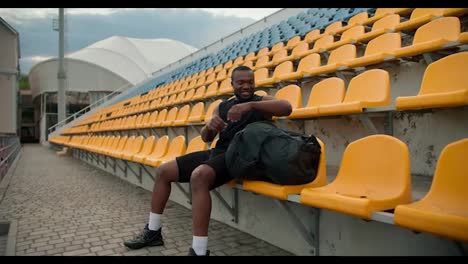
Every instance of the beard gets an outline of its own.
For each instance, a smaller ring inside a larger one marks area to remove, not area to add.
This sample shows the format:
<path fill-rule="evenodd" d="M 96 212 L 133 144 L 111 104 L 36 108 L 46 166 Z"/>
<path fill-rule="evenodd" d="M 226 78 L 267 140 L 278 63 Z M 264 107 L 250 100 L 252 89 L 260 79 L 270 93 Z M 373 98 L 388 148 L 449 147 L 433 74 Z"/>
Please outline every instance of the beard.
<path fill-rule="evenodd" d="M 255 93 L 251 93 L 249 97 L 243 97 L 241 96 L 241 92 L 237 91 L 234 91 L 234 93 L 236 97 L 236 101 L 240 103 L 246 102 L 251 100 L 253 98 L 254 94 Z"/>

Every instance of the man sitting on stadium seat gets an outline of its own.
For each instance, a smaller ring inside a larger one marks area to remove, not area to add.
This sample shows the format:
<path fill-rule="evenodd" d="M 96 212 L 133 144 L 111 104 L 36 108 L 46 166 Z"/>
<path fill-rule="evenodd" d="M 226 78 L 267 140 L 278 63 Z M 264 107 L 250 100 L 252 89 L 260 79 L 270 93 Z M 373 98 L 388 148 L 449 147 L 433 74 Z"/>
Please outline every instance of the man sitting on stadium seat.
<path fill-rule="evenodd" d="M 154 246 L 163 245 L 163 240 L 161 232 L 161 217 L 171 191 L 171 182 L 190 182 L 192 194 L 192 209 L 193 239 L 192 246 L 189 251 L 190 256 L 210 255 L 207 249 L 208 239 L 208 231 L 211 209 L 211 199 L 209 191 L 226 183 L 232 179 L 226 168 L 224 154 L 235 134 L 249 124 L 261 120 L 271 120 L 271 116 L 288 116 L 293 109 L 287 100 L 278 100 L 270 96 L 259 96 L 254 94 L 255 84 L 253 71 L 245 66 L 240 66 L 233 70 L 231 79 L 235 95 L 234 99 L 224 101 L 214 109 L 213 117 L 201 130 L 202 139 L 206 142 L 211 142 L 219 133 L 219 139 L 215 148 L 211 150 L 195 152 L 179 157 L 174 160 L 161 165 L 153 187 L 151 208 L 149 222 L 141 233 L 133 239 L 123 242 L 125 246 L 132 249 L 137 249 L 147 246 Z"/>

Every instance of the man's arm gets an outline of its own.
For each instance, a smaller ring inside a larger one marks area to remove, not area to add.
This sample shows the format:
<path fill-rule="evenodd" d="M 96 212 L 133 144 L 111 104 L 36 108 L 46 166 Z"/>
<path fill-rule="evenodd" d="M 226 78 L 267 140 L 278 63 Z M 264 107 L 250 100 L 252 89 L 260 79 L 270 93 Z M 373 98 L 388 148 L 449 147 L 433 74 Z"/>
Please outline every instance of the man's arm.
<path fill-rule="evenodd" d="M 202 128 L 201 133 L 202 140 L 206 142 L 211 142 L 216 136 L 218 132 L 224 130 L 227 124 L 223 121 L 219 115 L 219 106 L 216 106 L 214 110 L 212 119 Z"/>
<path fill-rule="evenodd" d="M 262 101 L 253 101 L 235 105 L 229 110 L 228 115 L 228 120 L 234 121 L 238 121 L 243 114 L 253 109 L 263 113 L 266 117 L 271 118 L 271 116 L 286 116 L 290 115 L 292 111 L 292 107 L 290 103 L 286 100 L 278 100 L 271 96 L 263 96 Z"/>

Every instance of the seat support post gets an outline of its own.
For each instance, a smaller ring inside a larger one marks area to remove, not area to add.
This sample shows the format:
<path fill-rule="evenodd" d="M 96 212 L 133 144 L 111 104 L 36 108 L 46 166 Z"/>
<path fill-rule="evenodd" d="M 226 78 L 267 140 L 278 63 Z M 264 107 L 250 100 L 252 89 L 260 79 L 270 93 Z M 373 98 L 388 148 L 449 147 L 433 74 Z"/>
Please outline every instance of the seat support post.
<path fill-rule="evenodd" d="M 214 189 L 213 192 L 218 199 L 219 199 L 221 203 L 230 213 L 232 217 L 232 219 L 231 219 L 234 223 L 238 223 L 238 191 L 237 187 L 232 189 L 233 193 L 232 202 L 233 206 L 230 206 L 228 202 L 223 198 L 219 191 L 220 190 Z"/>
<path fill-rule="evenodd" d="M 314 216 L 314 227 L 313 231 L 309 232 L 302 222 L 300 220 L 298 216 L 293 212 L 288 203 L 288 201 L 279 200 L 275 199 L 274 201 L 278 204 L 278 206 L 284 209 L 294 225 L 299 231 L 299 232 L 307 242 L 312 248 L 311 253 L 318 257 L 319 253 L 319 227 L 320 209 L 316 208 L 312 208 Z"/>
<path fill-rule="evenodd" d="M 187 198 L 189 200 L 187 201 L 190 205 L 192 203 L 191 201 L 191 197 L 190 193 L 185 190 L 179 182 L 175 182 L 175 184 Z"/>
<path fill-rule="evenodd" d="M 145 165 L 141 164 L 140 165 L 140 170 L 142 169 L 148 174 L 150 178 L 154 181 L 155 179 L 152 173 L 147 169 Z"/>
<path fill-rule="evenodd" d="M 368 115 L 362 114 L 358 116 L 359 119 L 366 129 L 372 133 L 370 134 L 376 134 L 380 133 L 378 131 L 371 120 L 370 119 Z"/>

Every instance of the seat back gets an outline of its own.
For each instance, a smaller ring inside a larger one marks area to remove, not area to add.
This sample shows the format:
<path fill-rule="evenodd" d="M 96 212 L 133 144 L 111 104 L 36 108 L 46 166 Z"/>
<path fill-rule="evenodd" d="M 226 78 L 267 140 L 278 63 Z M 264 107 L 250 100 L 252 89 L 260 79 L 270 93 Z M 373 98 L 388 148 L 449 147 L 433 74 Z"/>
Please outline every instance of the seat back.
<path fill-rule="evenodd" d="M 304 40 L 306 43 L 310 43 L 314 41 L 321 35 L 320 33 L 320 29 L 315 29 L 307 33 L 305 37 L 304 36 Z"/>
<path fill-rule="evenodd" d="M 160 137 L 156 144 L 153 151 L 150 155 L 150 156 L 155 158 L 159 158 L 163 156 L 167 153 L 169 142 L 169 138 L 167 135 Z"/>
<path fill-rule="evenodd" d="M 188 118 L 188 122 L 201 122 L 204 118 L 204 108 L 205 110 L 204 102 L 199 102 L 193 106 L 189 116 Z"/>
<path fill-rule="evenodd" d="M 410 19 L 410 20 L 428 15 L 437 16 L 443 16 L 443 14 L 444 8 L 415 8 L 411 14 Z"/>
<path fill-rule="evenodd" d="M 152 112 L 151 113 L 147 126 L 146 124 L 146 128 L 147 127 L 151 126 L 157 123 L 158 115 L 158 110 L 156 110 Z"/>
<path fill-rule="evenodd" d="M 197 88 L 194 95 L 193 94 L 192 100 L 198 100 L 203 98 L 205 94 L 206 88 L 206 86 L 202 86 L 198 88 Z"/>
<path fill-rule="evenodd" d="M 208 123 L 211 118 L 212 118 L 214 110 L 222 101 L 223 100 L 219 99 L 211 103 L 206 112 L 204 121 L 206 122 L 204 123 Z"/>
<path fill-rule="evenodd" d="M 463 214 L 464 217 L 468 217 L 468 212 L 467 208 L 468 202 L 468 193 L 466 190 L 466 183 L 468 172 L 468 167 L 466 163 L 466 157 L 468 157 L 468 138 L 462 139 L 447 145 L 442 151 L 439 157 L 435 171 L 434 178 L 430 189 L 424 200 L 430 200 L 433 205 L 442 207 L 448 213 L 453 213 L 457 215 Z"/>
<path fill-rule="evenodd" d="M 254 92 L 256 95 L 260 96 L 264 97 L 262 96 L 267 96 L 268 94 L 268 93 L 262 90 L 258 90 Z"/>
<path fill-rule="evenodd" d="M 259 82 L 269 78 L 269 72 L 268 68 L 260 68 L 256 70 L 255 69 L 254 75 L 255 83 L 257 86 Z"/>
<path fill-rule="evenodd" d="M 311 69 L 315 68 L 320 67 L 321 63 L 321 59 L 319 54 L 315 53 L 308 55 L 300 60 L 298 65 L 297 72 L 302 72 L 306 70 L 307 69 Z"/>
<path fill-rule="evenodd" d="M 373 25 L 371 31 L 375 31 L 381 29 L 391 29 L 393 28 L 400 23 L 400 16 L 397 14 L 390 14 L 392 15 L 388 15 L 376 21 Z"/>
<path fill-rule="evenodd" d="M 184 97 L 182 101 L 181 101 L 182 103 L 189 102 L 191 100 L 195 93 L 195 89 L 191 89 L 186 92 Z"/>
<path fill-rule="evenodd" d="M 321 147 L 321 153 L 317 170 L 317 175 L 313 182 L 309 183 L 308 186 L 311 187 L 319 186 L 323 186 L 327 184 L 326 164 L 326 150 L 323 142 L 317 137 L 316 138 L 319 143 Z"/>
<path fill-rule="evenodd" d="M 174 107 L 170 109 L 164 121 L 166 124 L 170 122 L 172 125 L 172 122 L 176 119 L 178 112 L 178 108 L 176 107 Z"/>
<path fill-rule="evenodd" d="M 187 104 L 180 108 L 180 109 L 177 114 L 176 118 L 174 119 L 177 121 L 183 121 L 185 124 L 187 120 L 190 113 L 190 106 L 191 105 Z"/>
<path fill-rule="evenodd" d="M 365 51 L 364 56 L 367 56 L 373 54 L 389 52 L 393 51 L 397 49 L 401 48 L 401 39 L 400 32 L 396 32 L 398 33 L 389 33 L 381 35 L 375 38 L 368 42 L 368 46 L 367 44 Z"/>
<path fill-rule="evenodd" d="M 301 38 L 300 36 L 296 36 L 287 41 L 286 49 L 287 47 L 288 49 L 294 47 L 301 42 Z"/>
<path fill-rule="evenodd" d="M 283 74 L 288 74 L 292 72 L 293 70 L 293 64 L 291 61 L 288 61 L 284 62 L 275 67 L 273 74 L 274 79 L 275 78 L 279 78 L 278 77 Z"/>
<path fill-rule="evenodd" d="M 264 55 L 264 56 L 259 57 L 256 62 L 255 64 L 255 68 L 257 69 L 261 67 L 263 67 L 263 65 L 265 65 L 270 62 L 270 57 L 268 55 Z"/>
<path fill-rule="evenodd" d="M 413 45 L 416 44 L 425 42 L 435 40 L 441 39 L 451 41 L 457 41 L 460 35 L 460 20 L 456 17 L 446 17 L 437 19 L 426 24 L 418 28 L 415 33 L 413 41 Z"/>
<path fill-rule="evenodd" d="M 364 26 L 360 25 L 357 25 L 343 32 L 341 36 L 340 40 L 350 40 L 348 39 L 354 40 L 358 38 L 360 36 L 364 35 L 365 31 L 365 30 Z"/>
<path fill-rule="evenodd" d="M 315 41 L 313 48 L 313 49 L 317 49 L 320 50 L 326 47 L 327 46 L 331 45 L 334 41 L 334 37 L 331 35 L 326 35 L 322 37 Z"/>
<path fill-rule="evenodd" d="M 129 150 L 130 153 L 133 154 L 139 153 L 142 149 L 143 148 L 143 144 L 144 140 L 145 140 L 143 136 L 139 136 L 135 138 L 131 147 Z"/>
<path fill-rule="evenodd" d="M 309 50 L 309 44 L 307 42 L 303 41 L 301 42 L 299 42 L 292 50 L 291 55 L 295 57 L 296 57 L 300 56 L 297 54 L 301 54 Z"/>
<path fill-rule="evenodd" d="M 139 153 L 140 155 L 144 155 L 145 156 L 150 155 L 151 152 L 153 152 L 155 145 L 156 137 L 154 136 L 150 136 L 144 140 L 143 147 Z"/>
<path fill-rule="evenodd" d="M 171 142 L 168 148 L 166 155 L 164 155 L 165 159 L 172 159 L 176 157 L 180 156 L 184 154 L 186 150 L 186 141 L 184 136 L 180 135 L 180 136 L 175 137 Z"/>
<path fill-rule="evenodd" d="M 333 23 L 332 23 L 326 27 L 324 33 L 328 34 L 332 34 L 334 33 L 338 30 L 342 28 L 342 23 L 341 21 L 337 21 Z"/>
<path fill-rule="evenodd" d="M 208 86 L 208 87 L 205 93 L 205 97 L 209 96 L 210 97 L 216 96 L 218 92 L 218 82 L 216 81 L 212 83 Z"/>
<path fill-rule="evenodd" d="M 152 123 L 152 126 L 159 126 L 166 120 L 167 112 L 168 112 L 167 109 L 164 109 L 160 111 L 157 117 L 157 119 L 155 123 Z"/>
<path fill-rule="evenodd" d="M 464 90 L 468 90 L 468 75 L 466 71 L 468 68 L 468 52 L 463 52 L 450 55 L 432 63 L 426 68 L 421 85 L 419 95 L 426 94 Z"/>
<path fill-rule="evenodd" d="M 230 78 L 225 78 L 227 79 L 223 80 L 219 86 L 219 93 L 222 94 L 232 94 L 234 91 L 231 83 L 232 81 L 232 79 Z"/>
<path fill-rule="evenodd" d="M 127 142 L 128 138 L 128 136 L 123 136 L 120 140 L 116 148 L 115 150 L 114 148 L 114 152 L 119 152 L 123 150 Z"/>
<path fill-rule="evenodd" d="M 347 24 L 350 25 L 359 25 L 366 21 L 369 17 L 367 12 L 362 12 L 360 13 L 355 15 L 349 19 Z"/>
<path fill-rule="evenodd" d="M 185 154 L 188 154 L 193 152 L 207 150 L 208 148 L 206 142 L 203 141 L 201 137 L 202 136 L 197 136 L 190 141 L 185 152 Z"/>
<path fill-rule="evenodd" d="M 128 152 L 132 149 L 134 141 L 135 141 L 135 136 L 130 136 L 126 141 L 122 149 L 119 149 L 120 152 Z"/>
<path fill-rule="evenodd" d="M 398 139 L 387 135 L 372 135 L 357 140 L 349 144 L 345 149 L 336 179 L 332 183 L 337 193 L 352 196 L 372 198 L 380 198 L 399 197 L 406 203 L 411 202 L 411 182 L 409 152 L 407 145 Z"/>
<path fill-rule="evenodd" d="M 343 62 L 357 58 L 356 57 L 356 46 L 352 44 L 348 44 L 341 46 L 331 52 L 328 60 L 327 65 Z"/>
<path fill-rule="evenodd" d="M 288 56 L 288 52 L 287 49 L 283 48 L 284 49 L 279 50 L 274 54 L 272 58 L 272 62 L 276 63 L 277 62 Z"/>
<path fill-rule="evenodd" d="M 384 70 L 378 69 L 373 69 L 364 72 L 355 77 L 351 79 L 343 102 L 350 102 L 359 101 L 363 102 L 363 107 L 370 107 L 385 106 L 390 105 L 391 101 L 390 92 L 390 81 L 388 72 Z"/>
<path fill-rule="evenodd" d="M 339 78 L 335 77 L 331 77 L 323 80 L 314 85 L 312 88 L 307 105 L 307 107 L 311 107 L 323 105 L 341 103 L 343 100 L 345 93 L 345 85 L 343 80 Z"/>
<path fill-rule="evenodd" d="M 291 105 L 293 110 L 297 108 L 302 107 L 302 99 L 301 88 L 298 86 L 293 84 L 284 87 L 277 91 L 276 95 L 275 93 L 275 98 L 279 100 L 284 99 L 282 100 L 287 100 Z"/>

